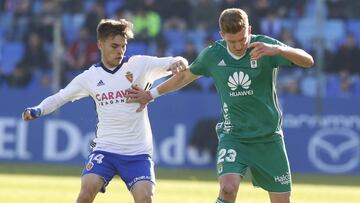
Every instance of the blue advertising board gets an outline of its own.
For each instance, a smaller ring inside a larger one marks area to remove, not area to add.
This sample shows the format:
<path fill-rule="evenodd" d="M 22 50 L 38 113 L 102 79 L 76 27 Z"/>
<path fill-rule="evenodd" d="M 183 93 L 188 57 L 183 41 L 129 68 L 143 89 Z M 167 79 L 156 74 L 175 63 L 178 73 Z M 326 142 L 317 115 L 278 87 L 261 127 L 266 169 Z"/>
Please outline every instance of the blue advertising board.
<path fill-rule="evenodd" d="M 31 122 L 25 122 L 21 120 L 21 112 L 25 107 L 36 105 L 44 98 L 52 93 L 48 91 L 36 92 L 36 93 L 24 90 L 0 90 L 0 162 L 62 163 L 71 164 L 82 164 L 90 151 L 89 142 L 93 139 L 96 125 L 96 115 L 94 103 L 90 98 L 67 104 L 58 111 Z M 283 125 L 286 145 L 291 166 L 294 172 L 314 173 L 351 174 L 360 174 L 360 116 L 359 99 L 335 99 L 317 100 L 312 98 L 296 97 L 283 97 L 281 100 L 284 117 Z M 154 159 L 159 167 L 169 167 L 215 168 L 215 161 L 212 153 L 214 146 L 204 147 L 190 145 L 192 137 L 201 134 L 199 141 L 205 145 L 216 137 L 211 132 L 215 125 L 206 125 L 204 131 L 197 131 L 200 122 L 211 120 L 215 122 L 218 118 L 220 110 L 219 99 L 215 93 L 193 93 L 176 92 L 159 98 L 149 105 L 149 115 L 152 126 L 154 138 Z"/>

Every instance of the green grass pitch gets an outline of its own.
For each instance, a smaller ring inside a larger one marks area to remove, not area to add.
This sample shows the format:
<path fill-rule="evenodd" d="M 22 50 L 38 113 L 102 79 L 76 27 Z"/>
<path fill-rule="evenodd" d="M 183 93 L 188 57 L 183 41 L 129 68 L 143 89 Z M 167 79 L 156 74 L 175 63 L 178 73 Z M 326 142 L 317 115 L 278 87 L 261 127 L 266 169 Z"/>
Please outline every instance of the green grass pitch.
<path fill-rule="evenodd" d="M 21 202 L 34 203 L 57 203 L 74 202 L 80 187 L 80 182 L 81 166 L 43 165 L 11 164 L 6 164 L 0 163 L 0 203 L 17 203 Z M 212 170 L 181 170 L 157 169 L 157 186 L 154 201 L 156 203 L 214 203 L 218 193 L 218 185 Z M 360 202 L 360 176 L 344 176 L 304 175 L 294 174 L 294 180 L 292 198 L 292 202 L 305 203 L 356 203 Z M 105 194 L 99 194 L 95 200 L 98 203 L 132 203 L 132 197 L 121 180 L 117 177 L 109 185 Z M 247 176 L 244 181 L 240 186 L 237 202 L 256 203 L 269 202 L 266 192 L 261 189 L 257 189 L 252 186 Z"/>

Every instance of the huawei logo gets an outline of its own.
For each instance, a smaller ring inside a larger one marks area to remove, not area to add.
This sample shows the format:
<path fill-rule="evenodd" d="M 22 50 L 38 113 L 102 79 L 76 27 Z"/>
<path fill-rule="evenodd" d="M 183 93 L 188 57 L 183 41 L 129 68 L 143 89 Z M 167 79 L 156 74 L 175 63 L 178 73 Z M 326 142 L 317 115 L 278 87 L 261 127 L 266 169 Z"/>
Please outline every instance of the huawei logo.
<path fill-rule="evenodd" d="M 237 72 L 234 72 L 232 76 L 231 74 L 228 79 L 228 83 L 227 83 L 231 90 L 234 91 L 236 90 L 238 86 L 240 86 L 244 89 L 249 89 L 251 82 L 251 81 L 248 75 L 241 71 Z"/>

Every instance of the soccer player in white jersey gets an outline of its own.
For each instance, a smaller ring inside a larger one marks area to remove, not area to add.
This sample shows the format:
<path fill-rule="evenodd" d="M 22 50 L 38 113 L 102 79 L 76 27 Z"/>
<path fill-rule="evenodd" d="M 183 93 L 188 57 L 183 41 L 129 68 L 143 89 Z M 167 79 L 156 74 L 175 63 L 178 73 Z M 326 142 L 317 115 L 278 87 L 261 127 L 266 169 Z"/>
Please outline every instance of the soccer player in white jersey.
<path fill-rule="evenodd" d="M 98 47 L 101 53 L 101 62 L 92 66 L 87 70 L 75 77 L 66 87 L 55 94 L 44 99 L 38 106 L 26 108 L 23 113 L 23 119 L 27 121 L 49 114 L 59 108 L 67 102 L 90 96 L 95 101 L 98 118 L 96 137 L 94 141 L 95 145 L 86 162 L 81 179 L 81 189 L 77 199 L 77 203 L 84 203 L 93 202 L 98 192 L 103 192 L 115 174 L 119 175 L 133 196 L 135 203 L 147 203 L 152 202 L 155 184 L 154 164 L 151 157 L 153 148 L 152 135 L 147 111 L 135 112 L 140 105 L 126 102 L 125 96 L 132 85 L 142 89 L 149 89 L 154 80 L 182 70 L 187 67 L 187 60 L 181 57 L 154 57 L 141 55 L 130 57 L 124 57 L 128 40 L 133 37 L 132 24 L 124 19 L 118 20 L 102 19 L 97 27 Z"/>

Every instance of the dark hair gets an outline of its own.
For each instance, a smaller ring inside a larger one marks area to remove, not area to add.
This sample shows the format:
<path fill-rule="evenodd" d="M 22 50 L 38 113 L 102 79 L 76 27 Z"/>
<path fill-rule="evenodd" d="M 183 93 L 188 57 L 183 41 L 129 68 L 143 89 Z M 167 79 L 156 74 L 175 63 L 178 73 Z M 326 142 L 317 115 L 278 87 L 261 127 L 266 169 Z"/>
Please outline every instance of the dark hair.
<path fill-rule="evenodd" d="M 133 24 L 128 21 L 124 19 L 115 20 L 113 19 L 102 19 L 97 26 L 97 39 L 100 40 L 104 40 L 108 38 L 109 37 L 113 37 L 117 35 L 121 35 L 127 39 L 133 38 L 133 30 L 132 32 Z"/>
<path fill-rule="evenodd" d="M 244 10 L 237 8 L 228 8 L 230 9 L 225 9 L 221 14 L 219 18 L 219 23 L 220 31 L 224 32 L 225 33 L 230 33 L 234 34 L 241 31 L 249 26 L 248 17 L 248 16 Z"/>

